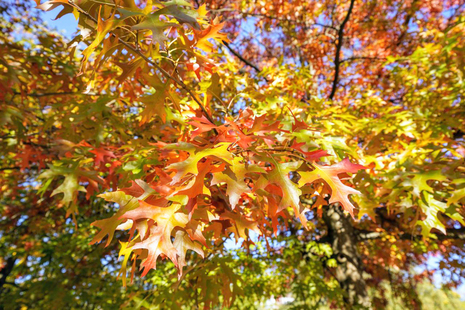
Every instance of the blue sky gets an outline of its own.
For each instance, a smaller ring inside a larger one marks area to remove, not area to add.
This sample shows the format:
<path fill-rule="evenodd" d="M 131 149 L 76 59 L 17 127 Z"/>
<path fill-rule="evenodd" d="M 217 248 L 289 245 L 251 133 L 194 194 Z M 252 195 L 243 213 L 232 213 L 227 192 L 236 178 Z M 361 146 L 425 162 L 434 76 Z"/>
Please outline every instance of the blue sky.
<path fill-rule="evenodd" d="M 48 12 L 44 12 L 43 18 L 46 23 L 52 28 L 56 29 L 68 38 L 72 38 L 74 34 L 78 29 L 77 21 L 72 14 L 68 14 L 61 18 L 57 20 L 55 20 L 56 15 L 60 12 L 59 9 L 56 9 Z"/>

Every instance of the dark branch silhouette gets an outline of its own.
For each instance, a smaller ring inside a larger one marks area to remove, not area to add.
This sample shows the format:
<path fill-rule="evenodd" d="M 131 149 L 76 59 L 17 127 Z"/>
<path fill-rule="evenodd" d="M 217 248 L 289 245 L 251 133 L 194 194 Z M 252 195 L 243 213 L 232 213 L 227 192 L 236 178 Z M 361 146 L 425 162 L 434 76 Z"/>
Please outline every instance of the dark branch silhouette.
<path fill-rule="evenodd" d="M 262 71 L 255 65 L 243 57 L 236 51 L 232 48 L 231 48 L 230 44 L 225 41 L 222 41 L 223 44 L 227 47 L 229 51 L 242 61 L 243 63 L 257 71 L 259 73 Z"/>
<path fill-rule="evenodd" d="M 338 79 L 339 81 L 339 74 L 341 61 L 340 59 L 341 55 L 341 50 L 343 43 L 344 30 L 345 26 L 349 20 L 351 14 L 353 9 L 355 0 L 351 0 L 349 8 L 346 16 L 339 28 L 338 33 L 336 51 L 334 65 L 335 63 L 335 70 L 334 77 L 332 85 L 331 93 L 330 93 L 329 98 L 331 101 L 334 97 L 337 89 Z"/>

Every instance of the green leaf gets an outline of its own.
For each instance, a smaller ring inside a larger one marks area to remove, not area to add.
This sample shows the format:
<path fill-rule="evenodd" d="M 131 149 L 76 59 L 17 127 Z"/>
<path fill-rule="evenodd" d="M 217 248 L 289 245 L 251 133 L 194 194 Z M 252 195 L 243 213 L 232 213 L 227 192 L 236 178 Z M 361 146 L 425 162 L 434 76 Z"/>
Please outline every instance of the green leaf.
<path fill-rule="evenodd" d="M 427 192 L 423 192 L 424 200 L 420 200 L 419 204 L 422 212 L 426 215 L 426 219 L 417 222 L 416 224 L 422 227 L 422 234 L 424 237 L 428 237 L 431 230 L 434 228 L 440 231 L 444 234 L 446 234 L 446 230 L 444 226 L 441 222 L 438 217 L 438 212 L 444 212 L 447 207 L 446 203 L 441 202 L 435 199 L 433 195 Z"/>
<path fill-rule="evenodd" d="M 80 191 L 84 192 L 86 191 L 84 187 L 80 185 L 78 179 L 77 175 L 73 174 L 67 174 L 62 184 L 53 191 L 51 195 L 52 196 L 56 195 L 61 193 L 64 194 L 62 200 L 65 205 L 69 205 L 70 203 L 75 201 L 77 197 L 77 192 Z"/>
<path fill-rule="evenodd" d="M 460 188 L 453 191 L 451 196 L 448 200 L 447 203 L 448 205 L 455 204 L 456 204 L 465 197 L 465 187 L 461 188 Z M 465 179 L 459 179 L 453 181 L 452 184 L 457 184 L 455 185 L 461 186 L 465 185 Z"/>
<path fill-rule="evenodd" d="M 422 191 L 426 191 L 433 194 L 433 189 L 426 182 L 430 180 L 443 181 L 447 180 L 447 177 L 443 175 L 441 171 L 437 170 L 433 170 L 435 171 L 431 171 L 420 173 L 416 173 L 412 179 L 409 179 L 403 182 L 402 185 L 408 187 L 412 185 L 413 189 L 412 193 L 419 198 Z"/>

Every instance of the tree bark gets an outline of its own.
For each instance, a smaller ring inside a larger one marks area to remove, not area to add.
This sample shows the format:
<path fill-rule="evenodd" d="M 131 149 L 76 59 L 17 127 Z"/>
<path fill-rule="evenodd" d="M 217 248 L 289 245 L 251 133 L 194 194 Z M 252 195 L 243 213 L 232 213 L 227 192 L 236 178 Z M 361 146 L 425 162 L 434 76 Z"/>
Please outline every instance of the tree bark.
<path fill-rule="evenodd" d="M 349 307 L 370 308 L 371 303 L 367 293 L 367 288 L 365 280 L 363 278 L 363 266 L 360 255 L 357 248 L 357 238 L 356 233 L 349 217 L 344 214 L 339 205 L 335 204 L 325 207 L 323 214 L 323 219 L 328 228 L 328 235 L 333 252 L 338 264 L 335 276 L 341 287 L 346 293 L 344 300 Z"/>
<path fill-rule="evenodd" d="M 16 258 L 12 257 L 8 257 L 6 260 L 6 262 L 5 266 L 1 269 L 0 270 L 0 293 L 2 292 L 4 284 L 6 283 L 6 280 L 9 275 L 13 269 L 14 266 L 16 262 Z"/>

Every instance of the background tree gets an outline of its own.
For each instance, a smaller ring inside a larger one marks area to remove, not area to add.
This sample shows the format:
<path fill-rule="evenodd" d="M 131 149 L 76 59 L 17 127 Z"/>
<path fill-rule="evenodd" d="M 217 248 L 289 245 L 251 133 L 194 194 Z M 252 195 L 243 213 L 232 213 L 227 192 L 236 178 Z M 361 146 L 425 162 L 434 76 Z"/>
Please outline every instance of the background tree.
<path fill-rule="evenodd" d="M 384 3 L 373 1 L 230 2 L 142 1 L 53 0 L 37 4 L 39 9 L 76 16 L 80 30 L 70 43 L 41 26 L 40 14 L 27 4 L 3 5 L 0 65 L 1 132 L 2 244 L 1 294 L 6 308 L 13 299 L 24 305 L 112 308 L 116 305 L 144 307 L 254 307 L 261 301 L 292 292 L 295 307 L 385 307 L 390 297 L 410 308 L 421 307 L 416 284 L 433 276 L 433 271 L 415 272 L 414 267 L 425 265 L 432 254 L 444 256 L 440 267 L 451 275 L 446 284 L 452 288 L 462 283 L 463 269 L 464 128 L 463 85 L 464 62 L 463 5 L 462 1 L 392 1 Z M 228 244 L 233 237 L 241 246 L 233 252 Z M 60 285 L 56 292 L 50 291 L 51 282 Z M 118 274 L 126 288 L 113 280 Z M 106 247 L 88 244 L 102 241 Z"/>

